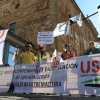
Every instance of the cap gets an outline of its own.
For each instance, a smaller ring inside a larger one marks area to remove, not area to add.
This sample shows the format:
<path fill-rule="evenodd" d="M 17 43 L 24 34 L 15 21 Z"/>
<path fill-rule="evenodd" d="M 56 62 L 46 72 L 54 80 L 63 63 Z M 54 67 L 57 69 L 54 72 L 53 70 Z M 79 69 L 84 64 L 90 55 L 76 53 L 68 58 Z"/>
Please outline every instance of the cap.
<path fill-rule="evenodd" d="M 72 45 L 69 44 L 65 44 L 65 47 L 70 46 Z"/>
<path fill-rule="evenodd" d="M 45 46 L 42 44 L 40 44 L 39 47 L 39 49 L 44 49 Z"/>
<path fill-rule="evenodd" d="M 26 44 L 25 47 L 32 47 L 32 45 L 30 44 Z"/>

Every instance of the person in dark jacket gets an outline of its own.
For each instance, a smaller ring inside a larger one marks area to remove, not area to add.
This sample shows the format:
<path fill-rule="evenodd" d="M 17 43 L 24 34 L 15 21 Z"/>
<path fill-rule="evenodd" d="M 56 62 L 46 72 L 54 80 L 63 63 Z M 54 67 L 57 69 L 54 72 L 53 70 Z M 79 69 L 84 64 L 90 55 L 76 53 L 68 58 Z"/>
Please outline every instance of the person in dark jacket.
<path fill-rule="evenodd" d="M 95 42 L 91 41 L 89 43 L 89 49 L 85 51 L 87 52 L 84 52 L 84 56 L 85 55 L 97 54 L 100 53 L 100 49 L 94 47 L 94 43 Z"/>

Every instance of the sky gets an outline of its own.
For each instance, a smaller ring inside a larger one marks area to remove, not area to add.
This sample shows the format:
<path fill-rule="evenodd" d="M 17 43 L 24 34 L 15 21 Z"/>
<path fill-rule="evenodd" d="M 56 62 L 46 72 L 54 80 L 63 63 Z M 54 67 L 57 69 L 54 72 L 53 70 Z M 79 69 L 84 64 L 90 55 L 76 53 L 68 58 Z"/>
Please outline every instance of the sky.
<path fill-rule="evenodd" d="M 87 16 L 88 14 L 88 16 L 93 14 L 94 13 L 98 11 L 98 7 L 100 4 L 100 0 L 75 0 L 75 1 L 84 15 L 86 18 Z M 88 18 L 92 21 L 92 22 L 94 26 L 98 32 L 99 33 L 98 37 L 100 37 L 100 25 L 99 14 L 98 13 Z"/>
<path fill-rule="evenodd" d="M 13 54 L 15 52 L 16 48 L 10 45 L 9 52 L 8 63 L 11 67 L 12 66 L 16 63 L 13 61 L 12 62 Z"/>

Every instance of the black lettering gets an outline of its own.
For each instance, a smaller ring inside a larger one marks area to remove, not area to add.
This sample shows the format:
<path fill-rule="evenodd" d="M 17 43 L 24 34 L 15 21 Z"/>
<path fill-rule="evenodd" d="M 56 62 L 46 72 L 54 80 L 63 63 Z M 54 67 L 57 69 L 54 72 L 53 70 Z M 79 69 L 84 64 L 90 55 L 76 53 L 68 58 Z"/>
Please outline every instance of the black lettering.
<path fill-rule="evenodd" d="M 5 71 L 4 74 L 12 74 L 14 72 L 11 70 L 9 71 Z"/>
<path fill-rule="evenodd" d="M 65 64 L 64 63 L 57 69 L 65 69 Z"/>
<path fill-rule="evenodd" d="M 29 82 L 29 87 L 33 87 L 33 83 L 31 82 Z"/>
<path fill-rule="evenodd" d="M 48 82 L 48 87 L 51 87 L 52 86 L 51 82 Z"/>
<path fill-rule="evenodd" d="M 35 75 L 30 75 L 29 74 L 28 79 L 35 79 Z"/>
<path fill-rule="evenodd" d="M 68 64 L 66 64 L 66 69 L 68 69 Z"/>
<path fill-rule="evenodd" d="M 28 87 L 28 82 L 24 82 L 24 87 Z"/>
<path fill-rule="evenodd" d="M 14 85 L 18 87 L 61 87 L 61 82 L 14 82 Z M 8 86 L 10 83 L 7 83 Z"/>
<path fill-rule="evenodd" d="M 51 69 L 49 67 L 45 67 L 45 71 L 51 71 Z"/>
<path fill-rule="evenodd" d="M 20 82 L 20 87 L 23 87 L 23 82 Z"/>
<path fill-rule="evenodd" d="M 44 87 L 44 83 L 46 82 L 41 82 L 41 87 Z"/>
<path fill-rule="evenodd" d="M 19 70 L 15 70 L 14 73 L 27 73 L 34 72 L 34 69 L 17 69 Z"/>
<path fill-rule="evenodd" d="M 58 88 L 58 82 L 54 82 L 55 88 L 57 86 Z"/>
<path fill-rule="evenodd" d="M 19 79 L 20 77 L 21 76 L 16 76 L 15 79 Z"/>
<path fill-rule="evenodd" d="M 74 68 L 78 68 L 78 64 L 74 64 Z"/>

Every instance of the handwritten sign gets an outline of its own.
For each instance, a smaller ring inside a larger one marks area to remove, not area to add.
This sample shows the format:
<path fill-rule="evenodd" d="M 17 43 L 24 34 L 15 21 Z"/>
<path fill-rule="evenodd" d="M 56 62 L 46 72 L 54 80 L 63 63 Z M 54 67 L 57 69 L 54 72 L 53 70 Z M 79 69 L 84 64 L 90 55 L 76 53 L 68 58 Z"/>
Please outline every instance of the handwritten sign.
<path fill-rule="evenodd" d="M 54 42 L 54 38 L 53 33 L 52 31 L 47 31 L 49 32 L 38 32 L 37 40 L 37 44 L 52 44 Z"/>

